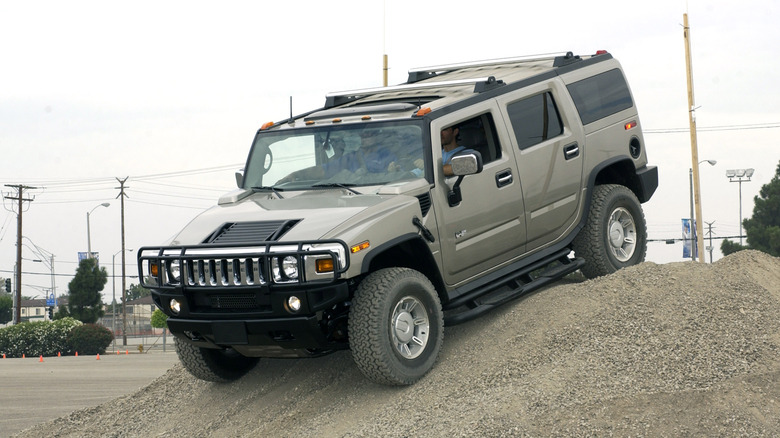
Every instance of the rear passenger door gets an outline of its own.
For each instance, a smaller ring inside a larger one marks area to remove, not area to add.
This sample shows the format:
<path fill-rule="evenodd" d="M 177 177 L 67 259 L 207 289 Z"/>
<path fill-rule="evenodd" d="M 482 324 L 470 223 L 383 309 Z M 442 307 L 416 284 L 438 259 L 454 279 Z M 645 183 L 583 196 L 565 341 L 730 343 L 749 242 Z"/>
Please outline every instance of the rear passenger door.
<path fill-rule="evenodd" d="M 568 234 L 578 219 L 579 205 L 582 201 L 582 177 L 585 148 L 581 126 L 574 120 L 570 120 L 561 108 L 573 108 L 573 104 L 561 82 L 556 79 L 535 85 L 501 96 L 498 100 L 515 154 L 525 203 L 525 215 L 527 227 L 527 250 L 530 251 L 553 242 Z"/>

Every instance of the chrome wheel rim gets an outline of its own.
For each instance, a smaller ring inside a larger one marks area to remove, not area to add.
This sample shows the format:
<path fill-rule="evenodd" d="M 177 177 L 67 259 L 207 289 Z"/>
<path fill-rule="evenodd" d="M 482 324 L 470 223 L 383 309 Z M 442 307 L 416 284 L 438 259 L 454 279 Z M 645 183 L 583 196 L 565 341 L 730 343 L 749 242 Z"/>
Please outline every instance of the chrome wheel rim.
<path fill-rule="evenodd" d="M 407 296 L 400 300 L 396 305 L 392 314 L 390 332 L 391 330 L 392 344 L 396 351 L 403 357 L 407 359 L 413 359 L 419 356 L 424 351 L 429 339 L 430 325 L 429 317 L 424 305 L 416 298 L 411 296 Z"/>
<path fill-rule="evenodd" d="M 608 236 L 608 247 L 613 256 L 620 262 L 626 262 L 632 258 L 636 248 L 636 236 L 637 232 L 635 223 L 633 217 L 627 209 L 620 207 L 613 211 L 609 218 L 607 226 Z"/>

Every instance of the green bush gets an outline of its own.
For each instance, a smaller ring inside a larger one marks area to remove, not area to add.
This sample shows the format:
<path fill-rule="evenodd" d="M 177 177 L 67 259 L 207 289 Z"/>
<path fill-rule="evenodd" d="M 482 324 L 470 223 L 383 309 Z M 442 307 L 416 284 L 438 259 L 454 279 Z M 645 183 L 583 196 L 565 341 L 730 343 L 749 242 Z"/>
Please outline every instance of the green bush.
<path fill-rule="evenodd" d="M 81 322 L 72 318 L 64 318 L 54 322 L 46 321 L 26 322 L 0 329 L 0 354 L 5 354 L 9 358 L 26 356 L 55 356 L 59 353 L 68 354 L 72 353 L 67 340 L 72 329 L 82 324 Z"/>
<path fill-rule="evenodd" d="M 113 335 L 110 330 L 103 326 L 92 324 L 85 324 L 72 329 L 68 337 L 68 344 L 73 351 L 90 355 L 105 353 L 106 349 L 111 343 L 113 339 Z"/>

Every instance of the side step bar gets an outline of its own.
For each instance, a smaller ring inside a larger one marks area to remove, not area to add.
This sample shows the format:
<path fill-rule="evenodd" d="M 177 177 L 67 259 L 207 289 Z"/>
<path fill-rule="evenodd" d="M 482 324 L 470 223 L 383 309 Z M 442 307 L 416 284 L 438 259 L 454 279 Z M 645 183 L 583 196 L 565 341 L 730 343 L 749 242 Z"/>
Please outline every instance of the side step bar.
<path fill-rule="evenodd" d="M 499 283 L 494 283 L 475 290 L 448 303 L 445 307 L 444 323 L 448 326 L 459 324 L 475 318 L 507 302 L 554 282 L 579 269 L 586 262 L 581 258 L 571 259 L 567 256 L 571 251 L 566 249 L 517 271 Z"/>

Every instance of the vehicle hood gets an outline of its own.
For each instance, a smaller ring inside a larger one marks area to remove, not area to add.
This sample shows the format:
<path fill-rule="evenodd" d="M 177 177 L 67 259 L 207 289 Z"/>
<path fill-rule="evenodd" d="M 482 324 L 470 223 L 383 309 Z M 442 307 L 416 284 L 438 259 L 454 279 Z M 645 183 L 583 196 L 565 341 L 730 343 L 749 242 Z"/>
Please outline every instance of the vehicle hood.
<path fill-rule="evenodd" d="M 172 241 L 171 245 L 193 245 L 205 243 L 234 224 L 256 223 L 260 228 L 267 223 L 272 230 L 278 230 L 277 225 L 292 220 L 292 226 L 288 224 L 281 235 L 276 237 L 280 241 L 294 241 L 330 238 L 340 238 L 330 233 L 335 229 L 350 229 L 350 222 L 357 226 L 367 218 L 374 217 L 384 210 L 396 208 L 401 204 L 417 203 L 417 199 L 410 196 L 402 196 L 371 194 L 359 195 L 343 190 L 318 190 L 280 199 L 275 195 L 267 193 L 260 193 L 230 202 L 223 202 L 205 211 L 193 219 Z M 241 243 L 265 242 L 272 233 L 251 231 L 247 236 L 241 236 Z"/>

